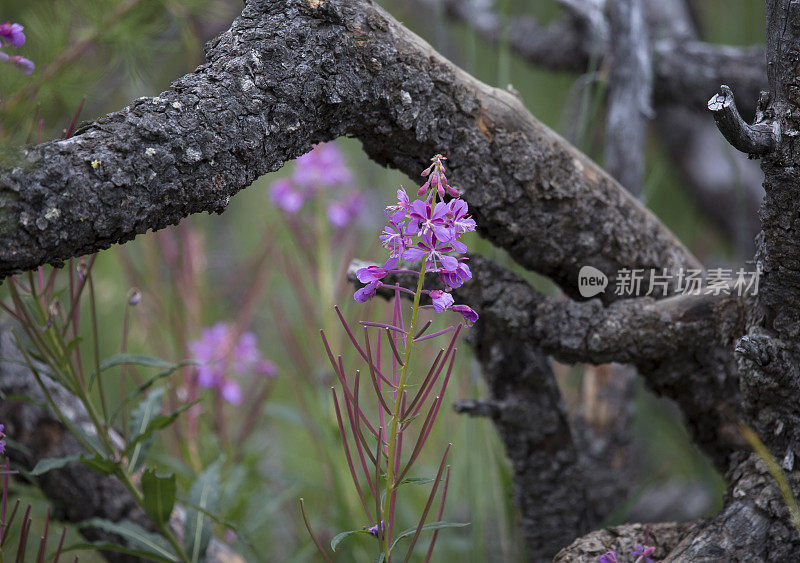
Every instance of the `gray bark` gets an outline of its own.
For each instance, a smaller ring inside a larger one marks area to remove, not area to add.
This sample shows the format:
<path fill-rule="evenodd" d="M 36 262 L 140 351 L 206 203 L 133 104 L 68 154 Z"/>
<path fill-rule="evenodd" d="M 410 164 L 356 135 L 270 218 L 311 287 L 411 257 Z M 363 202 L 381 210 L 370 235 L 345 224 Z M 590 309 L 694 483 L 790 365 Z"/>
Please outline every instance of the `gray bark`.
<path fill-rule="evenodd" d="M 606 122 L 604 164 L 606 169 L 635 196 L 641 197 L 646 151 L 646 135 L 651 115 L 652 73 L 650 46 L 643 7 L 645 0 L 613 0 L 609 6 L 610 42 L 610 65 L 608 99 Z"/>
<path fill-rule="evenodd" d="M 208 62 L 155 98 L 146 98 L 85 126 L 75 138 L 21 149 L 16 163 L 0 168 L 0 276 L 101 248 L 200 211 L 222 211 L 228 198 L 259 175 L 306 151 L 313 143 L 348 134 L 360 139 L 371 158 L 415 176 L 431 154 L 441 151 L 450 157 L 452 182 L 462 189 L 486 238 L 507 250 L 520 265 L 550 277 L 573 297 L 579 266 L 590 264 L 610 274 L 621 268 L 697 268 L 697 261 L 674 237 L 609 175 L 532 117 L 512 93 L 490 88 L 461 71 L 368 0 L 251 0 L 229 31 L 207 45 Z M 727 474 L 730 486 L 723 512 L 689 527 L 665 525 L 657 545 L 668 560 L 785 560 L 800 551 L 800 543 L 772 482 L 738 437 L 735 425 L 742 421 L 755 428 L 775 455 L 783 459 L 796 493 L 800 479 L 793 462 L 800 431 L 797 396 L 800 320 L 800 258 L 796 195 L 798 93 L 793 62 L 800 58 L 800 14 L 788 0 L 768 1 L 768 52 L 771 98 L 764 99 L 757 120 L 779 134 L 763 156 L 767 196 L 762 208 L 758 256 L 765 275 L 757 302 L 717 296 L 623 299 L 611 292 L 588 302 L 543 297 L 516 277 L 476 257 L 472 263 L 477 279 L 458 293 L 484 314 L 473 341 L 494 394 L 489 401 L 462 407 L 494 418 L 505 440 L 515 468 L 516 497 L 523 510 L 532 559 L 540 559 L 598 520 L 600 513 L 588 473 L 597 466 L 581 450 L 581 438 L 566 418 L 543 353 L 571 361 L 632 363 L 656 392 L 676 400 L 697 442 Z M 628 542 L 642 529 L 624 528 Z M 723 48 L 703 47 L 730 60 Z"/>
<path fill-rule="evenodd" d="M 746 117 L 750 116 L 760 92 L 766 85 L 763 47 L 746 48 L 712 45 L 698 40 L 698 31 L 683 0 L 646 0 L 646 16 L 652 44 L 649 48 L 653 64 L 653 101 L 658 137 L 674 160 L 678 172 L 703 213 L 733 242 L 740 261 L 750 257 L 755 249 L 753 240 L 760 228 L 755 213 L 763 196 L 762 175 L 757 165 L 729 148 L 712 124 L 704 117 L 708 99 L 722 83 L 732 84 L 745 102 Z M 565 2 L 570 8 L 565 16 L 548 25 L 543 25 L 528 17 L 514 18 L 508 25 L 508 42 L 514 51 L 533 64 L 551 69 L 585 72 L 593 56 L 598 65 L 611 58 L 608 26 L 602 11 L 593 8 L 595 2 Z M 484 39 L 496 43 L 501 35 L 501 20 L 491 11 L 489 3 L 448 0 L 408 0 L 414 4 L 427 7 L 442 6 L 450 16 L 469 25 Z M 635 153 L 640 150 L 636 144 L 627 144 L 627 148 Z M 640 88 L 647 81 L 636 80 Z M 620 81 L 610 80 L 612 87 Z"/>
<path fill-rule="evenodd" d="M 513 94 L 488 87 L 452 65 L 374 4 L 330 1 L 313 7 L 301 2 L 250 2 L 228 32 L 209 44 L 208 63 L 177 81 L 158 97 L 138 99 L 130 107 L 95 121 L 73 138 L 26 148 L 16 167 L 0 169 L 0 202 L 4 227 L 0 235 L 0 276 L 126 241 L 149 228 L 162 228 L 189 214 L 205 210 L 222 211 L 229 197 L 258 177 L 308 150 L 313 143 L 348 134 L 358 137 L 371 157 L 415 176 L 432 153 L 449 154 L 453 174 L 486 238 L 507 249 L 520 264 L 549 276 L 573 295 L 578 269 L 586 263 L 608 272 L 635 265 L 646 268 L 690 266 L 698 263 L 679 242 L 604 171 L 529 114 Z"/>

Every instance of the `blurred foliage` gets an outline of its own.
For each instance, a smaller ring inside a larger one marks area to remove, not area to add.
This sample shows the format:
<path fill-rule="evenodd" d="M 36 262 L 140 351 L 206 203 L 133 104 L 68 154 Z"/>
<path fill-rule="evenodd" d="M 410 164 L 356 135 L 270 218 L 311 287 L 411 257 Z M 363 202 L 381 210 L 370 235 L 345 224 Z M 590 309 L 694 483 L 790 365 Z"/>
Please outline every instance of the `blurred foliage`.
<path fill-rule="evenodd" d="M 316 327 L 306 325 L 293 285 L 278 262 L 270 270 L 267 293 L 258 304 L 250 327 L 258 336 L 263 350 L 282 370 L 255 432 L 234 459 L 220 442 L 212 419 L 203 418 L 196 459 L 190 459 L 170 437 L 152 449 L 151 461 L 177 472 L 179 496 L 186 495 L 199 470 L 223 459 L 219 505 L 223 519 L 237 525 L 238 537 L 217 526 L 217 534 L 252 561 L 308 561 L 316 557 L 297 510 L 297 498 L 302 495 L 318 534 L 328 538 L 340 530 L 371 524 L 361 521 L 334 427 L 325 371 L 301 375 L 283 340 L 284 325 L 274 319 L 274 301 L 282 304 L 307 355 L 323 358 Z M 241 8 L 241 0 L 72 0 L 65 2 L 3 0 L 1 19 L 22 22 L 29 40 L 19 53 L 35 61 L 38 70 L 29 78 L 0 66 L 0 91 L 6 103 L 0 108 L 0 146 L 35 140 L 41 118 L 43 139 L 61 136 L 85 96 L 82 121 L 122 108 L 137 96 L 154 95 L 168 87 L 169 82 L 202 63 L 202 44 L 224 29 Z M 287 255 L 297 251 L 296 242 L 267 196 L 267 185 L 284 172 L 260 179 L 235 198 L 222 216 L 195 216 L 183 222 L 202 236 L 205 248 L 196 290 L 202 313 L 190 324 L 181 319 L 180 303 L 186 296 L 157 257 L 155 234 L 143 235 L 124 249 L 151 281 L 142 303 L 158 297 L 167 304 L 158 318 L 176 321 L 156 326 L 139 311 L 133 317 L 129 349 L 180 361 L 185 355 L 186 339 L 197 337 L 197 328 L 230 318 L 245 291 L 248 260 L 268 242 Z M 421 14 L 400 0 L 385 0 L 387 10 L 480 80 L 501 87 L 512 84 L 535 116 L 599 161 L 602 157 L 603 79 L 539 70 L 509 52 L 507 46 L 489 46 L 465 26 L 451 23 L 443 14 Z M 511 474 L 500 443 L 490 421 L 458 416 L 448 410 L 443 414 L 430 444 L 453 442 L 451 490 L 446 510 L 449 520 L 472 521 L 470 528 L 441 534 L 437 549 L 442 561 L 523 560 L 515 510 L 510 502 Z M 675 479 L 703 483 L 720 501 L 721 480 L 689 441 L 674 411 L 642 388 L 638 390 L 636 438 L 643 446 L 640 488 Z M 689 246 L 711 259 L 727 256 L 727 245 L 695 208 L 656 139 L 649 140 L 645 203 Z M 693 3 L 704 37 L 719 43 L 749 44 L 763 41 L 763 3 L 746 0 L 697 0 Z M 354 140 L 339 143 L 357 174 L 356 184 L 372 190 L 359 232 L 364 241 L 355 249 L 359 257 L 379 260 L 376 237 L 383 207 L 406 177 L 370 163 Z M 129 284 L 117 249 L 102 253 L 95 267 L 103 357 L 117 352 L 122 332 L 121 320 Z M 477 364 L 463 353 L 448 400 L 487 395 Z M 554 2 L 496 1 L 505 18 L 527 13 L 548 21 L 560 13 Z M 469 247 L 519 271 L 505 253 L 476 238 Z M 422 491 L 402 509 L 409 520 L 418 512 L 426 494 Z M 436 452 L 419 463 L 429 473 L 435 472 Z M 525 273 L 540 289 L 553 288 L 545 278 Z M 365 555 L 357 546 L 371 538 L 353 539 L 353 554 Z M 627 500 L 622 498 L 616 517 L 624 521 Z M 42 501 L 23 488 L 22 495 L 41 507 Z M 238 413 L 229 407 L 223 412 L 235 422 Z M 309 429 L 308 412 L 321 427 Z M 320 384 L 317 390 L 303 388 L 310 380 Z M 301 395 L 307 403 L 306 411 L 299 405 Z M 338 299 L 350 299 L 346 291 Z"/>

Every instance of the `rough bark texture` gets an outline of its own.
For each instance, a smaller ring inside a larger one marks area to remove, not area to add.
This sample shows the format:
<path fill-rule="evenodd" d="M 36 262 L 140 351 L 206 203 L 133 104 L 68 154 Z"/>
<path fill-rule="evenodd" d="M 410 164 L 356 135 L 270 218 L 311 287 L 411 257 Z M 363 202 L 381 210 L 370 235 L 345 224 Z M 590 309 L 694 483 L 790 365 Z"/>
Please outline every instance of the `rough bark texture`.
<path fill-rule="evenodd" d="M 749 259 L 755 250 L 753 240 L 760 227 L 755 213 L 763 196 L 763 175 L 756 164 L 729 147 L 705 114 L 708 99 L 722 83 L 730 84 L 741 93 L 747 117 L 751 116 L 760 90 L 766 86 L 763 47 L 744 48 L 711 45 L 698 40 L 698 32 L 684 0 L 645 0 L 645 9 L 651 43 L 648 47 L 639 38 L 635 43 L 651 51 L 653 91 L 658 139 L 672 157 L 678 172 L 703 213 L 733 242 L 740 260 Z M 528 17 L 514 18 L 508 25 L 508 42 L 514 51 L 533 64 L 556 70 L 587 71 L 592 57 L 599 57 L 601 66 L 606 59 L 613 61 L 608 23 L 597 1 L 562 1 L 567 8 L 565 16 L 548 25 L 542 25 Z M 443 7 L 450 16 L 469 25 L 486 40 L 497 43 L 500 38 L 501 21 L 488 4 L 479 1 L 467 2 L 452 0 L 408 0 L 411 4 L 431 9 Z M 635 82 L 619 84 L 618 80 L 609 79 L 609 86 L 641 91 L 647 80 L 631 77 Z M 633 106 L 619 116 L 617 122 L 629 116 L 634 123 L 641 122 Z M 635 155 L 643 150 L 639 145 L 628 143 L 617 151 L 630 150 Z M 619 167 L 626 174 L 624 160 Z M 621 110 L 623 104 L 613 104 Z M 618 178 L 616 170 L 609 169 Z"/>
<path fill-rule="evenodd" d="M 713 94 L 721 83 L 727 82 L 742 93 L 740 97 L 753 105 L 766 85 L 763 47 L 746 48 L 716 45 L 696 40 L 689 35 L 690 25 L 683 21 L 681 35 L 655 42 L 653 46 L 654 92 L 658 103 L 674 103 L 704 111 L 709 96 Z M 510 47 L 522 56 L 540 66 L 556 70 L 585 71 L 592 56 L 605 56 L 608 52 L 608 34 L 603 22 L 597 22 L 597 10 L 590 9 L 598 2 L 577 0 L 561 1 L 570 8 L 565 17 L 545 26 L 530 17 L 513 18 L 508 34 Z M 486 40 L 496 42 L 500 35 L 500 20 L 480 2 L 465 2 L 461 0 L 411 0 L 419 4 L 442 3 L 450 16 L 470 24 Z M 660 9 L 658 2 L 648 0 L 648 16 L 658 17 Z M 474 4 L 482 5 L 478 14 L 469 8 Z"/>
<path fill-rule="evenodd" d="M 576 274 L 582 265 L 592 265 L 611 275 L 620 268 L 682 268 L 698 266 L 691 254 L 609 175 L 532 117 L 512 93 L 491 88 L 462 72 L 369 0 L 251 0 L 230 29 L 208 45 L 207 62 L 157 97 L 137 100 L 129 107 L 88 124 L 74 138 L 21 149 L 15 162 L 0 169 L 0 276 L 97 249 L 173 223 L 192 212 L 223 210 L 228 198 L 259 175 L 306 151 L 313 143 L 348 134 L 359 138 L 374 159 L 414 176 L 433 152 L 446 153 L 451 161 L 451 180 L 461 188 L 484 234 L 525 267 L 553 278 L 568 296 L 576 296 Z M 753 147 L 752 131 L 770 132 L 770 143 L 756 143 L 767 181 L 757 259 L 765 273 L 756 302 L 725 296 L 673 297 L 659 300 L 643 297 L 621 300 L 611 291 L 590 302 L 542 296 L 517 277 L 475 256 L 472 263 L 477 278 L 456 293 L 483 314 L 472 338 L 493 393 L 489 401 L 461 404 L 461 410 L 493 417 L 504 439 L 515 470 L 515 496 L 520 506 L 532 560 L 543 559 L 602 518 L 611 491 L 625 489 L 614 478 L 612 463 L 601 463 L 584 449 L 581 432 L 568 421 L 544 353 L 568 361 L 632 363 L 656 392 L 676 400 L 698 444 L 726 474 L 730 484 L 724 509 L 713 518 L 685 525 L 667 524 L 650 528 L 657 555 L 671 561 L 792 561 L 800 551 L 800 539 L 789 523 L 784 504 L 759 460 L 745 450 L 735 426 L 742 421 L 755 429 L 782 464 L 796 493 L 800 492 L 800 471 L 795 465 L 800 427 L 797 380 L 800 376 L 800 223 L 797 219 L 798 122 L 800 95 L 795 72 L 800 55 L 800 4 L 787 0 L 767 1 L 770 97 L 761 98 L 753 128 L 730 115 L 717 121 L 736 146 Z M 695 106 L 706 81 L 718 81 L 728 65 L 756 55 L 689 41 L 666 52 L 660 40 L 654 45 L 655 97 Z M 558 560 L 586 560 L 612 548 L 626 553 L 645 536 L 637 524 L 594 533 L 561 552 Z M 603 39 L 600 2 L 564 0 L 573 20 Z M 88 493 L 95 510 L 129 511 L 124 498 L 106 499 L 100 485 Z M 43 415 L 13 413 L 13 433 L 32 436 Z M 756 72 L 752 60 L 732 85 L 750 96 Z M 677 92 L 664 82 L 667 69 L 684 83 Z M 682 66 L 668 64 L 669 56 L 683 61 Z"/>
<path fill-rule="evenodd" d="M 755 251 L 754 239 L 760 229 L 756 212 L 763 196 L 763 176 L 757 163 L 732 148 L 721 138 L 717 129 L 695 102 L 689 106 L 662 94 L 662 88 L 673 88 L 677 82 L 685 89 L 684 80 L 695 80 L 698 75 L 709 74 L 702 66 L 705 56 L 701 55 L 696 59 L 692 58 L 675 70 L 680 72 L 674 81 L 658 86 L 656 105 L 656 126 L 659 140 L 671 157 L 691 196 L 701 210 L 733 244 L 739 261 L 750 259 Z M 699 44 L 697 25 L 685 0 L 647 0 L 647 12 L 655 49 L 676 47 L 681 52 Z M 750 55 L 715 67 L 720 83 L 736 83 L 742 70 L 751 74 L 750 87 L 739 84 L 753 104 L 758 94 L 753 84 L 766 84 L 763 48 L 750 49 Z M 697 95 L 701 92 L 710 93 L 705 87 L 681 91 L 686 95 Z M 752 115 L 754 105 L 746 105 L 747 115 Z"/>
<path fill-rule="evenodd" d="M 522 528 L 531 561 L 546 560 L 572 539 L 597 525 L 600 515 L 590 499 L 590 489 L 587 477 L 589 468 L 574 439 L 555 378 L 547 358 L 534 342 L 508 337 L 509 330 L 525 331 L 532 321 L 533 302 L 537 297 L 525 282 L 515 276 L 484 265 L 484 261 L 477 261 L 476 277 L 472 283 L 464 286 L 457 296 L 480 307 L 482 317 L 469 336 L 483 369 L 491 394 L 491 401 L 479 404 L 484 410 L 476 414 L 489 415 L 496 425 L 514 469 L 514 500 L 520 510 Z M 456 411 L 475 413 L 475 404 L 456 405 Z"/>
<path fill-rule="evenodd" d="M 580 538 L 564 549 L 553 559 L 554 563 L 596 563 L 599 557 L 609 551 L 614 551 L 618 554 L 631 554 L 637 544 L 641 546 L 646 533 L 649 537 L 649 545 L 656 548 L 652 555 L 653 560 L 662 562 L 672 548 L 685 534 L 689 527 L 687 523 L 673 523 L 641 524 L 628 524 L 599 530 Z"/>
<path fill-rule="evenodd" d="M 641 197 L 646 152 L 646 139 L 647 127 L 651 113 L 652 81 L 652 71 L 650 47 L 644 13 L 644 0 L 613 0 L 610 5 L 610 69 L 607 111 L 604 166 L 613 176 L 634 195 Z"/>
<path fill-rule="evenodd" d="M 601 169 L 529 114 L 513 94 L 485 86 L 455 67 L 375 5 L 367 2 L 255 2 L 250 2 L 230 30 L 209 44 L 208 63 L 176 82 L 158 97 L 139 99 L 126 109 L 97 120 L 71 139 L 27 148 L 18 166 L 0 171 L 0 205 L 4 218 L 0 241 L 0 276 L 128 240 L 149 228 L 162 228 L 193 212 L 224 209 L 227 198 L 259 176 L 308 150 L 312 143 L 350 134 L 362 140 L 369 156 L 416 176 L 431 153 L 447 153 L 455 177 L 485 236 L 508 250 L 520 264 L 549 276 L 572 294 L 579 267 L 587 263 L 609 273 L 635 264 L 645 268 L 689 266 L 697 263 L 683 246 L 650 214 Z"/>

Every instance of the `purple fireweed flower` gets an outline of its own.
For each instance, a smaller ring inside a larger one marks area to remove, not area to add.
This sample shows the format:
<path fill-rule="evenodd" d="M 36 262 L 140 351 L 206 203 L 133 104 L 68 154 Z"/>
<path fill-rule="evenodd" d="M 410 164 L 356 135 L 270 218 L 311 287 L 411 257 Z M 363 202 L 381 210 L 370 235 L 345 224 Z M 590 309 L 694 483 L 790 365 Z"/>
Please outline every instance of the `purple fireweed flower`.
<path fill-rule="evenodd" d="M 221 322 L 203 330 L 200 338 L 192 342 L 189 347 L 193 358 L 201 364 L 197 368 L 197 384 L 201 387 L 215 390 L 227 402 L 235 405 L 240 403 L 242 399 L 241 390 L 237 381 L 231 377 L 231 371 L 234 376 L 240 376 L 252 373 L 274 377 L 277 372 L 274 364 L 263 358 L 257 346 L 257 337 L 251 332 L 244 332 L 235 344 L 231 341 L 234 335 L 230 325 Z"/>
<path fill-rule="evenodd" d="M 370 283 L 382 279 L 393 269 L 397 266 L 398 260 L 394 258 L 390 258 L 382 267 L 372 265 L 365 268 L 362 268 L 357 271 L 356 276 L 362 283 Z"/>
<path fill-rule="evenodd" d="M 448 288 L 452 289 L 460 287 L 466 281 L 472 279 L 472 275 L 471 271 L 466 263 L 462 262 L 463 258 L 460 259 L 457 267 L 453 270 L 440 270 L 439 273 L 440 281 Z"/>
<path fill-rule="evenodd" d="M 332 225 L 337 228 L 344 228 L 354 220 L 363 208 L 363 194 L 355 192 L 348 195 L 343 202 L 336 201 L 332 202 L 328 205 L 327 214 L 329 220 Z"/>
<path fill-rule="evenodd" d="M 335 145 L 321 143 L 316 145 L 312 150 L 296 160 L 296 164 L 292 179 L 297 185 L 314 190 L 329 187 L 346 185 L 352 182 L 352 175 L 345 163 L 341 153 Z"/>
<path fill-rule="evenodd" d="M 261 354 L 257 346 L 257 338 L 251 331 L 242 333 L 231 354 L 233 357 L 233 369 L 236 374 L 245 374 L 249 371 L 253 370 L 261 358 Z"/>
<path fill-rule="evenodd" d="M 448 205 L 447 218 L 449 224 L 454 228 L 456 235 L 474 231 L 476 227 L 475 220 L 468 216 L 468 205 L 463 199 L 452 199 Z"/>
<path fill-rule="evenodd" d="M 405 217 L 405 211 L 398 211 L 389 218 L 389 224 L 384 228 L 384 232 L 379 237 L 383 244 L 390 252 L 391 258 L 401 258 L 407 249 L 411 247 L 412 243 L 406 229 L 406 225 L 402 222 Z"/>
<path fill-rule="evenodd" d="M 35 67 L 34 63 L 30 60 L 26 58 L 19 56 L 12 56 L 9 58 L 9 62 L 14 65 L 17 69 L 25 75 L 29 75 L 33 73 Z"/>
<path fill-rule="evenodd" d="M 451 294 L 440 290 L 434 290 L 429 293 L 432 300 L 433 307 L 435 312 L 440 313 L 444 311 L 453 305 L 454 300 Z"/>
<path fill-rule="evenodd" d="M 389 273 L 387 269 L 372 265 L 358 270 L 356 274 L 357 278 L 363 283 L 370 283 L 382 279 Z"/>
<path fill-rule="evenodd" d="M 30 75 L 33 71 L 35 67 L 34 63 L 28 59 L 20 56 L 10 56 L 0 50 L 0 62 L 7 62 L 13 65 L 21 72 L 26 75 Z"/>
<path fill-rule="evenodd" d="M 431 203 L 420 200 L 416 200 L 410 203 L 410 211 L 408 215 L 411 219 L 408 225 L 408 233 L 413 234 L 420 233 L 421 235 L 430 234 L 434 234 L 438 240 L 445 242 L 453 239 L 453 231 L 446 226 L 446 216 L 449 209 L 448 205 L 443 202 L 439 202 L 434 205 Z"/>
<path fill-rule="evenodd" d="M 270 197 L 271 201 L 277 206 L 287 212 L 292 213 L 296 213 L 302 208 L 304 201 L 304 196 L 294 188 L 293 184 L 286 178 L 275 181 L 271 186 Z"/>
<path fill-rule="evenodd" d="M 470 326 L 479 319 L 479 315 L 473 310 L 469 306 L 460 304 L 458 305 L 453 305 L 452 310 L 462 315 L 467 325 Z"/>
<path fill-rule="evenodd" d="M 377 280 L 369 283 L 354 293 L 354 298 L 356 302 L 363 303 L 372 298 L 376 293 L 378 288 L 381 284 L 381 282 Z"/>
<path fill-rule="evenodd" d="M 403 255 L 405 259 L 411 262 L 415 262 L 425 257 L 427 261 L 427 265 L 430 271 L 439 271 L 440 267 L 449 270 L 454 270 L 458 267 L 459 261 L 454 257 L 444 254 L 453 250 L 453 246 L 447 243 L 441 242 L 429 234 L 424 234 L 420 242 L 418 242 L 416 247 L 409 248 Z"/>
<path fill-rule="evenodd" d="M 644 546 L 637 544 L 634 548 L 632 555 L 636 557 L 637 562 L 649 563 L 653 563 L 653 560 L 649 557 L 655 550 L 655 546 Z"/>
<path fill-rule="evenodd" d="M 0 423 L 0 454 L 3 454 L 6 446 L 4 430 L 4 425 Z"/>
<path fill-rule="evenodd" d="M 617 563 L 617 555 L 615 551 L 608 551 L 608 552 L 600 556 L 597 560 L 598 563 Z"/>
<path fill-rule="evenodd" d="M 23 45 L 26 39 L 23 31 L 24 27 L 17 23 L 11 23 L 8 21 L 0 23 L 0 45 L 5 44 L 9 44 L 14 47 L 19 47 Z"/>
<path fill-rule="evenodd" d="M 408 212 L 410 209 L 410 203 L 408 195 L 405 190 L 402 186 L 401 188 L 397 190 L 397 204 L 390 206 L 386 206 L 386 211 L 393 212 L 399 211 L 403 211 Z"/>

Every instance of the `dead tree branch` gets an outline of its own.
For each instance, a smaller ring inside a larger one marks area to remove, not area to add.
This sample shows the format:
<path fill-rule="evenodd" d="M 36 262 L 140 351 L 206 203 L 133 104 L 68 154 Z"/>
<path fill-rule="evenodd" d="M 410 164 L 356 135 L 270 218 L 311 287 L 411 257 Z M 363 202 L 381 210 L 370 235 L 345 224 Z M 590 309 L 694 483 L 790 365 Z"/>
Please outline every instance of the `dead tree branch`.
<path fill-rule="evenodd" d="M 718 94 L 714 95 L 708 102 L 708 108 L 712 113 L 720 131 L 732 146 L 745 153 L 752 156 L 764 155 L 772 150 L 776 144 L 775 133 L 770 125 L 750 125 L 745 122 L 740 115 L 734 99 L 733 93 L 727 85 L 722 85 Z"/>
<path fill-rule="evenodd" d="M 609 22 L 611 31 L 609 52 L 610 64 L 608 102 L 606 121 L 604 166 L 607 170 L 635 196 L 641 197 L 646 152 L 646 133 L 652 113 L 651 105 L 652 89 L 652 67 L 650 59 L 650 45 L 643 7 L 644 0 L 613 0 L 610 4 Z"/>
<path fill-rule="evenodd" d="M 176 82 L 158 97 L 138 99 L 130 107 L 90 123 L 78 136 L 25 149 L 17 166 L 0 171 L 0 201 L 5 219 L 0 239 L 0 275 L 123 242 L 148 229 L 162 228 L 195 211 L 222 210 L 228 198 L 256 178 L 309 149 L 311 144 L 349 133 L 361 139 L 369 156 L 413 175 L 433 152 L 447 153 L 454 165 L 452 173 L 482 228 L 482 233 L 525 266 L 550 277 L 572 293 L 578 269 L 588 262 L 609 273 L 634 264 L 646 268 L 697 265 L 691 255 L 660 223 L 596 165 L 531 116 L 513 94 L 488 87 L 452 65 L 374 4 L 331 0 L 314 6 L 299 1 L 281 2 L 251 1 L 229 31 L 209 44 L 208 63 Z"/>

